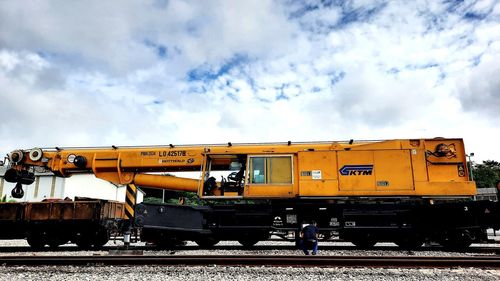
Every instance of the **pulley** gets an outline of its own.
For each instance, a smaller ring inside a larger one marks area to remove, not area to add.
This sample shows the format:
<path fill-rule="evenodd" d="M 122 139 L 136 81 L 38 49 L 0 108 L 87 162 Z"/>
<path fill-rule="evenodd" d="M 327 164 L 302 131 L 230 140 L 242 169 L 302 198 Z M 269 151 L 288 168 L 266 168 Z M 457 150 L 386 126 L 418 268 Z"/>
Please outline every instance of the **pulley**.
<path fill-rule="evenodd" d="M 17 170 L 13 168 L 10 168 L 5 172 L 4 177 L 7 182 L 15 183 L 19 183 L 28 185 L 33 183 L 35 181 L 35 177 L 34 173 L 24 170 Z"/>
<path fill-rule="evenodd" d="M 20 150 L 13 150 L 8 156 L 8 158 L 10 162 L 15 164 L 20 163 L 24 160 L 24 153 Z"/>
<path fill-rule="evenodd" d="M 38 161 L 42 158 L 43 154 L 43 151 L 39 148 L 34 148 L 30 150 L 29 155 L 30 160 L 34 162 Z"/>

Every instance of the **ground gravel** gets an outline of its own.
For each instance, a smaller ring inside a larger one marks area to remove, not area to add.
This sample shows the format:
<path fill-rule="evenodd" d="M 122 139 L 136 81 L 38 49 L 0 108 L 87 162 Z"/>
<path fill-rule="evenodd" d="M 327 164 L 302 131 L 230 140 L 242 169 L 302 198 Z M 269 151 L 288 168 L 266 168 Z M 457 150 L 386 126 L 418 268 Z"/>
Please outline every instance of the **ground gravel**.
<path fill-rule="evenodd" d="M 333 267 L 323 268 L 307 267 L 303 268 L 293 267 L 237 267 L 217 266 L 197 267 L 173 266 L 52 266 L 28 267 L 9 267 L 0 265 L 0 281 L 61 280 L 144 280 L 150 281 L 159 280 L 250 280 L 254 281 L 275 280 L 316 280 L 395 280 L 399 281 L 414 280 L 456 280 L 460 281 L 475 280 L 500 280 L 500 270 L 491 270 L 471 268 L 425 269 L 363 268 L 337 268 Z M 286 255 L 302 255 L 300 250 L 228 250 L 218 249 L 207 250 L 196 249 L 192 250 L 144 251 L 144 255 Z M 405 256 L 409 255 L 424 256 L 453 256 L 476 255 L 478 253 L 464 253 L 421 251 L 410 252 L 406 251 L 378 250 L 363 251 L 359 250 L 321 250 L 321 246 L 330 245 L 346 246 L 350 243 L 337 243 L 320 243 L 320 255 L 342 255 Z M 42 252 L 2 252 L 1 255 L 108 255 L 108 251 L 44 251 Z M 5 240 L 0 242 L 0 247 L 15 246 L 28 246 L 25 240 Z M 264 241 L 257 245 L 293 245 L 288 242 Z M 225 241 L 217 245 L 226 246 L 233 246 L 240 245 L 236 242 Z M 111 242 L 106 246 L 116 246 L 121 245 Z M 387 243 L 379 246 L 393 246 L 393 244 Z M 65 247 L 74 247 L 74 245 L 66 245 Z M 196 245 L 190 242 L 188 246 Z"/>
<path fill-rule="evenodd" d="M 304 268 L 282 267 L 176 267 L 167 266 L 103 267 L 65 267 L 0 267 L 0 280 L 11 281 L 49 280 L 53 281 L 64 280 L 145 280 L 151 281 L 158 280 L 250 280 L 254 281 L 269 280 L 302 280 L 395 280 L 399 281 L 414 280 L 458 280 L 462 281 L 473 280 L 500 280 L 500 270 L 484 270 L 468 268 L 446 269 L 384 269 L 348 268 Z"/>

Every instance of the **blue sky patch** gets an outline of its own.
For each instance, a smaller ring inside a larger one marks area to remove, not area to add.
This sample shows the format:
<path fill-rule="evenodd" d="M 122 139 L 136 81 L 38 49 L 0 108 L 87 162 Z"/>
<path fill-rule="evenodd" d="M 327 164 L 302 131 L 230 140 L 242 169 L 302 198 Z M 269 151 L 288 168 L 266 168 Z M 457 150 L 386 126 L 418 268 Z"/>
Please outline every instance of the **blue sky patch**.
<path fill-rule="evenodd" d="M 339 71 L 341 72 L 334 72 L 330 74 L 329 73 L 331 84 L 331 85 L 335 85 L 336 84 L 345 78 L 346 74 L 344 71 Z"/>
<path fill-rule="evenodd" d="M 387 3 L 382 3 L 374 7 L 368 8 L 361 8 L 351 9 L 350 7 L 344 6 L 342 8 L 342 16 L 337 25 L 337 27 L 341 27 L 349 24 L 355 22 L 363 22 L 368 21 L 375 16 L 386 7 Z"/>
<path fill-rule="evenodd" d="M 224 62 L 218 67 L 214 68 L 213 66 L 206 64 L 194 69 L 188 71 L 187 76 L 187 80 L 191 82 L 194 81 L 202 81 L 207 82 L 218 79 L 221 76 L 227 74 L 232 70 L 237 68 L 244 64 L 249 62 L 248 56 L 240 54 L 236 54 L 231 58 Z"/>
<path fill-rule="evenodd" d="M 153 49 L 153 50 L 159 58 L 163 58 L 161 59 L 167 58 L 168 52 L 166 51 L 168 51 L 167 47 L 161 44 L 155 42 L 149 39 L 145 39 L 143 42 L 145 46 L 149 47 L 149 48 Z"/>

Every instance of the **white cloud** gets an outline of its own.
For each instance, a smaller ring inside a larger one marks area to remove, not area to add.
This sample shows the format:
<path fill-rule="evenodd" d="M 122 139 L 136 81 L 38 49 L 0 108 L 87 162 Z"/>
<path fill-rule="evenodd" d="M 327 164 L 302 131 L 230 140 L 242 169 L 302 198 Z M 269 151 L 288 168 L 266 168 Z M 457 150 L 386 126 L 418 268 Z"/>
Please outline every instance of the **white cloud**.
<path fill-rule="evenodd" d="M 464 137 L 479 159 L 500 159 L 500 153 L 490 150 L 500 139 L 498 123 L 500 44 L 499 4 L 494 1 L 472 1 L 440 3 L 436 1 L 346 1 L 341 5 L 336 3 L 255 1 L 181 1 L 121 2 L 123 1 L 68 2 L 50 1 L 29 3 L 7 2 L 0 4 L 0 123 L 0 152 L 5 153 L 16 147 L 80 145 L 195 143 L 238 141 L 244 142 L 425 137 Z"/>
<path fill-rule="evenodd" d="M 466 79 L 460 80 L 457 94 L 460 99 L 463 108 L 468 111 L 473 111 L 484 116 L 483 118 L 488 119 L 490 117 L 492 125 L 499 121 L 500 121 L 500 80 L 497 78 L 500 77 L 500 54 L 493 57 L 487 58 L 476 67 L 472 69 Z"/>

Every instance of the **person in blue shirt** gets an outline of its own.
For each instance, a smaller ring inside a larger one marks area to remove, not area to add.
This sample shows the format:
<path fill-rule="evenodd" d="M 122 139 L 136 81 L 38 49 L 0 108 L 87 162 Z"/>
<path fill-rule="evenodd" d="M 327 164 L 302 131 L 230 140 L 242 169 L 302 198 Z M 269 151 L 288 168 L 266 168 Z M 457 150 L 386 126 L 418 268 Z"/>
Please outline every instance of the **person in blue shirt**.
<path fill-rule="evenodd" d="M 311 223 L 302 229 L 301 234 L 301 247 L 305 255 L 309 255 L 309 249 L 312 249 L 312 255 L 316 255 L 318 251 L 318 228 L 316 227 L 316 223 L 315 221 L 311 221 Z"/>

